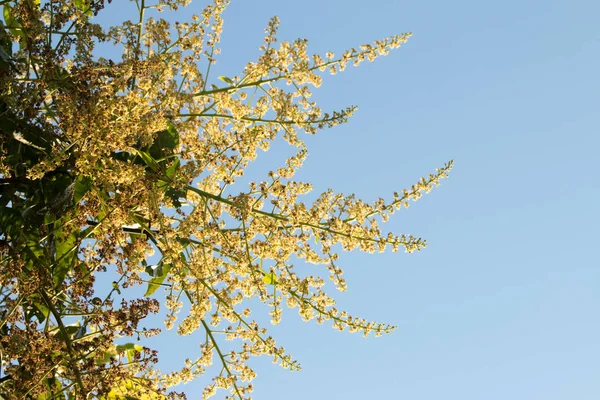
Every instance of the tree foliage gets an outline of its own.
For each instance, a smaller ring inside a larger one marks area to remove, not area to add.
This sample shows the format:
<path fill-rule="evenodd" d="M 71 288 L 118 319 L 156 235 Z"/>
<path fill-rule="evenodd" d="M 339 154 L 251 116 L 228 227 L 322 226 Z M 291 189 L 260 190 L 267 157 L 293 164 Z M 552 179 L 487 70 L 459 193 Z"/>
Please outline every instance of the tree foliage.
<path fill-rule="evenodd" d="M 310 134 L 346 122 L 356 108 L 325 113 L 310 99 L 312 87 L 320 86 L 323 74 L 343 71 L 346 66 L 372 60 L 403 44 L 411 34 L 394 36 L 335 55 L 308 55 L 306 40 L 276 43 L 277 18 L 270 19 L 257 61 L 249 62 L 237 77 L 214 76 L 226 0 L 216 0 L 186 22 L 169 23 L 156 12 L 184 7 L 189 0 L 136 1 L 138 13 L 125 23 L 107 28 L 93 22 L 105 7 L 104 0 L 2 0 L 4 22 L 0 28 L 0 349 L 2 356 L 0 395 L 7 399 L 155 399 L 185 397 L 168 389 L 207 373 L 215 376 L 202 394 L 206 398 L 223 388 L 236 398 L 248 398 L 255 374 L 247 362 L 251 356 L 268 355 L 286 369 L 301 368 L 253 317 L 246 300 L 256 298 L 269 306 L 272 324 L 280 323 L 282 307 L 296 308 L 303 320 L 330 321 L 335 329 L 382 335 L 395 327 L 352 316 L 336 308 L 334 299 L 324 291 L 325 280 L 292 263 L 318 263 L 337 289 L 347 290 L 338 262 L 338 252 L 356 249 L 368 252 L 420 250 L 426 243 L 420 238 L 383 232 L 380 227 L 390 215 L 439 183 L 452 167 L 451 162 L 409 188 L 370 203 L 327 190 L 309 204 L 300 201 L 313 187 L 292 178 L 308 154 L 299 132 Z M 160 328 L 143 325 L 145 317 L 166 307 L 165 329 L 176 328 L 181 336 L 198 332 L 200 351 L 176 372 L 161 373 L 156 367 L 157 352 L 141 345 L 144 338 L 159 334 Z M 251 162 L 280 137 L 295 149 L 283 165 L 247 185 L 234 185 Z M 120 59 L 99 58 L 96 47 L 107 42 L 121 50 Z M 101 274 L 117 277 L 111 287 L 94 283 Z M 146 294 L 140 298 L 127 294 L 142 284 Z M 223 345 L 223 340 L 233 340 L 235 350 Z M 121 5 L 105 4 L 116 13 Z M 187 313 L 178 315 L 185 302 Z"/>

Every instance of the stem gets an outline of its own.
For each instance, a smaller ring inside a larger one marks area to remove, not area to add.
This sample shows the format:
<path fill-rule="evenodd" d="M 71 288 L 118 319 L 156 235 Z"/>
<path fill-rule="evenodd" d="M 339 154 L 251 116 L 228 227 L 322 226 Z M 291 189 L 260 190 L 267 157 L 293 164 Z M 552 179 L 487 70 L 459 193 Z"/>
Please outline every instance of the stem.
<path fill-rule="evenodd" d="M 207 91 L 202 91 L 193 95 L 196 96 L 204 96 L 216 93 L 227 92 L 232 91 L 236 91 L 243 88 L 250 87 L 259 86 L 263 84 L 281 80 L 284 79 L 289 79 L 288 75 L 282 75 L 274 77 L 265 79 L 260 79 L 256 81 L 229 87 L 215 89 Z M 337 64 L 342 60 L 340 59 L 331 61 L 309 68 L 308 71 L 312 72 L 312 71 L 329 66 L 330 65 Z M 362 52 L 363 54 L 367 52 Z"/>
<path fill-rule="evenodd" d="M 145 9 L 145 0 L 141 0 L 141 5 L 139 9 L 139 19 L 138 26 L 139 24 L 137 39 L 137 46 L 135 50 L 135 59 L 136 63 L 139 59 L 139 56 L 141 40 L 143 29 L 143 24 Z M 136 77 L 133 74 L 131 85 L 131 90 L 133 90 L 135 86 Z"/>
<path fill-rule="evenodd" d="M 73 370 L 75 374 L 76 381 L 82 392 L 82 394 L 85 390 L 81 377 L 80 371 L 73 361 L 73 358 L 75 358 L 75 352 L 72 346 L 72 344 L 65 327 L 63 323 L 60 315 L 52 303 L 52 302 L 44 290 L 40 290 L 39 292 L 41 296 L 42 296 L 48 307 L 54 316 L 59 327 L 65 339 L 65 343 L 68 351 L 70 355 L 70 363 Z"/>
<path fill-rule="evenodd" d="M 324 123 L 330 122 L 335 120 L 334 117 L 313 121 L 284 121 L 272 119 L 255 118 L 247 117 L 241 117 L 236 119 L 247 121 L 262 123 L 271 123 L 293 125 L 313 124 Z M 198 113 L 187 114 L 179 114 L 176 116 L 183 117 L 201 117 L 212 118 L 235 119 L 233 116 L 225 114 L 196 114 Z"/>
<path fill-rule="evenodd" d="M 2 320 L 0 323 L 0 330 L 7 322 L 9 317 L 10 317 L 20 304 L 23 298 L 23 296 L 19 296 L 19 297 L 14 305 L 8 313 Z"/>
<path fill-rule="evenodd" d="M 202 318 L 201 322 L 210 339 L 220 358 L 223 366 L 229 376 L 235 376 L 230 370 L 224 357 L 213 335 L 211 330 Z M 235 380 L 233 384 L 237 395 L 241 400 L 242 398 L 240 393 L 236 383 L 235 384 Z"/>
<path fill-rule="evenodd" d="M 298 226 L 304 226 L 328 232 L 333 234 L 364 241 L 368 241 L 378 243 L 381 241 L 377 239 L 367 238 L 358 236 L 334 230 L 322 225 L 318 225 L 307 222 L 298 222 Z M 212 199 L 234 207 L 238 208 L 241 207 L 232 201 L 223 197 L 206 192 L 200 189 L 197 189 L 191 186 L 186 186 L 186 189 L 194 192 L 204 197 L 207 197 Z M 270 213 L 253 208 L 250 212 L 262 215 L 285 222 L 290 222 L 290 219 L 283 215 L 274 213 Z M 297 228 L 297 226 L 292 225 L 283 227 L 281 228 Z M 387 243 L 394 244 L 387 239 L 382 238 Z M 407 244 L 407 242 L 399 242 L 402 244 Z"/>

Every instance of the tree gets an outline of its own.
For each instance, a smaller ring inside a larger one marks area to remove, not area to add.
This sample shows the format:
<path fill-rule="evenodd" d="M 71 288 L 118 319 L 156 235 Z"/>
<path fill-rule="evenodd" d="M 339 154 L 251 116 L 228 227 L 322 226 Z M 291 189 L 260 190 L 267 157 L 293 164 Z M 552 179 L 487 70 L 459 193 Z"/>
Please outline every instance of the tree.
<path fill-rule="evenodd" d="M 393 213 L 440 183 L 452 166 L 452 161 L 408 189 L 371 204 L 327 190 L 309 205 L 299 199 L 311 190 L 311 184 L 292 180 L 308 152 L 298 132 L 310 133 L 348 121 L 355 108 L 325 114 L 310 98 L 310 87 L 320 87 L 323 72 L 334 73 L 367 60 L 371 61 L 406 42 L 410 34 L 395 36 L 342 53 L 308 56 L 306 40 L 276 43 L 277 18 L 270 19 L 260 57 L 234 77 L 219 76 L 219 83 L 209 85 L 223 23 L 221 14 L 228 1 L 216 0 L 188 22 L 171 24 L 152 13 L 186 6 L 187 0 L 138 1 L 136 21 L 104 29 L 93 22 L 106 5 L 101 0 L 5 0 L 0 35 L 0 285 L 0 350 L 2 354 L 0 396 L 13 399 L 155 399 L 184 397 L 167 389 L 204 374 L 215 359 L 217 374 L 202 395 L 208 398 L 219 389 L 228 389 L 233 397 L 245 399 L 252 390 L 253 371 L 246 362 L 251 356 L 270 355 L 284 368 L 299 370 L 299 366 L 252 317 L 244 301 L 254 297 L 269 305 L 273 325 L 280 322 L 282 306 L 297 308 L 303 320 L 330 321 L 335 329 L 382 335 L 395 327 L 356 318 L 336 308 L 334 299 L 324 292 L 322 277 L 305 275 L 291 264 L 292 256 L 322 266 L 337 290 L 347 290 L 338 262 L 338 251 L 420 250 L 426 243 L 418 237 L 383 233 L 379 226 Z M 165 328 L 177 328 L 179 335 L 203 332 L 202 352 L 173 374 L 156 371 L 157 351 L 132 343 L 120 344 L 123 338 L 143 338 L 158 334 L 160 329 L 143 327 L 141 322 L 162 305 L 169 310 Z M 240 191 L 236 181 L 261 151 L 266 151 L 278 136 L 296 149 L 283 165 Z M 96 57 L 95 44 L 108 41 L 122 48 L 121 61 Z M 109 288 L 94 283 L 102 273 L 118 277 Z M 128 297 L 129 288 L 141 285 L 147 287 L 144 298 Z M 237 350 L 225 351 L 221 339 L 235 340 Z M 183 301 L 189 303 L 190 313 L 177 320 Z"/>

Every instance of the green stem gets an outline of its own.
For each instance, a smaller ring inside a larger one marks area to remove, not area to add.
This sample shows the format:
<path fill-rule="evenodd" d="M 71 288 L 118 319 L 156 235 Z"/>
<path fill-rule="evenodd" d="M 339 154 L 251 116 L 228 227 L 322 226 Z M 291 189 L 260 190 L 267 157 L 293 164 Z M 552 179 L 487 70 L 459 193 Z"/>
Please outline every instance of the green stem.
<path fill-rule="evenodd" d="M 248 87 L 253 87 L 262 85 L 268 83 L 278 81 L 283 79 L 287 79 L 289 78 L 288 74 L 265 79 L 259 79 L 259 80 L 243 84 L 239 84 L 235 86 L 221 88 L 205 91 L 198 92 L 193 96 L 204 96 L 213 94 L 217 93 L 235 91 Z M 311 72 L 324 67 L 338 63 L 342 60 L 340 59 L 328 62 L 309 68 L 308 71 Z"/>
<path fill-rule="evenodd" d="M 273 119 L 254 118 L 248 117 L 241 117 L 237 119 L 258 123 L 271 123 L 291 125 L 301 125 L 312 124 L 325 123 L 330 122 L 335 120 L 335 118 L 329 118 L 313 121 L 284 121 Z M 216 118 L 231 119 L 235 119 L 232 115 L 222 114 L 201 114 L 193 113 L 189 114 L 183 113 L 176 116 L 183 117 L 197 117 Z"/>
<path fill-rule="evenodd" d="M 231 372 L 223 355 L 213 335 L 211 330 L 202 318 L 201 322 L 210 339 L 220 358 L 223 366 L 227 373 L 231 378 L 236 376 Z M 241 400 L 242 398 L 236 383 L 234 379 L 233 384 L 237 395 Z"/>
<path fill-rule="evenodd" d="M 62 334 L 63 334 L 68 351 L 70 355 L 70 361 L 71 367 L 75 374 L 76 381 L 82 392 L 82 393 L 86 390 L 81 379 L 81 375 L 79 369 L 72 360 L 75 358 L 75 352 L 72 345 L 71 341 L 59 313 L 54 306 L 52 302 L 44 290 L 40 290 L 39 293 L 44 299 L 48 307 L 54 316 Z"/>
<path fill-rule="evenodd" d="M 145 0 L 141 0 L 141 6 L 139 10 L 139 19 L 138 26 L 137 45 L 135 51 L 135 59 L 136 63 L 139 59 L 139 56 L 141 40 L 143 29 L 143 24 L 145 9 Z M 131 85 L 131 89 L 133 90 L 135 86 L 136 77 L 135 74 L 132 78 Z"/>
<path fill-rule="evenodd" d="M 318 225 L 306 222 L 298 222 L 298 226 L 304 226 L 324 231 L 349 238 L 364 241 L 368 241 L 378 243 L 381 241 L 377 239 L 368 238 L 352 235 L 347 233 L 334 230 L 322 225 Z M 238 208 L 241 207 L 230 200 L 217 195 L 215 195 L 189 185 L 185 188 L 200 195 L 229 205 Z M 290 222 L 289 218 L 283 215 L 274 213 L 270 213 L 253 208 L 250 212 L 262 215 L 284 222 Z M 295 228 L 295 225 L 287 226 L 283 229 Z M 385 239 L 385 243 L 394 244 L 387 239 Z M 408 242 L 400 242 L 400 244 L 408 244 Z"/>

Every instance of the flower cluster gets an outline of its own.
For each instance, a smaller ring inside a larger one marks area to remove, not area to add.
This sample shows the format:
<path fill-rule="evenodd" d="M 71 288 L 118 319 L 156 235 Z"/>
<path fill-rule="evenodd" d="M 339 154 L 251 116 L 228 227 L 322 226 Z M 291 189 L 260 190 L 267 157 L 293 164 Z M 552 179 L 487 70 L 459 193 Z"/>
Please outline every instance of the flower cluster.
<path fill-rule="evenodd" d="M 327 190 L 308 205 L 302 201 L 313 185 L 293 179 L 309 153 L 301 135 L 347 122 L 356 107 L 326 113 L 311 99 L 311 89 L 320 87 L 324 73 L 334 74 L 366 60 L 371 61 L 406 42 L 410 34 L 394 36 L 345 51 L 337 59 L 333 53 L 309 55 L 306 40 L 277 42 L 278 18 L 270 20 L 260 55 L 236 76 L 214 78 L 226 0 L 216 0 L 186 22 L 171 23 L 154 13 L 186 7 L 190 0 L 136 0 L 139 14 L 131 21 L 105 29 L 93 23 L 93 15 L 118 5 L 96 0 L 58 0 L 41 4 L 33 0 L 4 1 L 5 26 L 0 29 L 3 49 L 0 82 L 0 208 L 1 296 L 0 347 L 4 362 L 0 396 L 50 398 L 64 392 L 76 397 L 162 399 L 169 388 L 211 372 L 215 375 L 202 394 L 206 399 L 222 388 L 238 398 L 249 398 L 255 373 L 247 361 L 253 356 L 267 355 L 283 367 L 294 371 L 301 367 L 252 317 L 246 301 L 256 297 L 270 308 L 271 323 L 279 324 L 283 307 L 296 308 L 304 321 L 330 322 L 335 329 L 379 335 L 393 331 L 393 326 L 372 322 L 337 309 L 335 300 L 325 292 L 327 276 L 340 292 L 348 289 L 338 262 L 339 251 L 381 252 L 387 250 L 413 252 L 426 246 L 424 239 L 385 232 L 379 228 L 392 214 L 437 186 L 452 168 L 452 161 L 408 189 L 370 203 Z M 185 336 L 199 332 L 200 353 L 175 372 L 161 373 L 155 366 L 157 353 L 136 344 L 115 345 L 118 338 L 158 335 L 158 327 L 143 327 L 144 318 L 162 305 L 167 309 L 165 327 Z M 243 188 L 237 182 L 249 164 L 281 138 L 294 149 L 284 163 Z M 94 47 L 97 42 L 110 42 L 122 50 L 121 60 L 97 57 Z M 291 261 L 323 265 L 323 275 L 307 275 Z M 130 288 L 145 285 L 145 297 L 132 299 Z M 102 274 L 116 278 L 108 288 L 95 282 Z M 185 396 L 170 392 L 172 398 Z"/>

